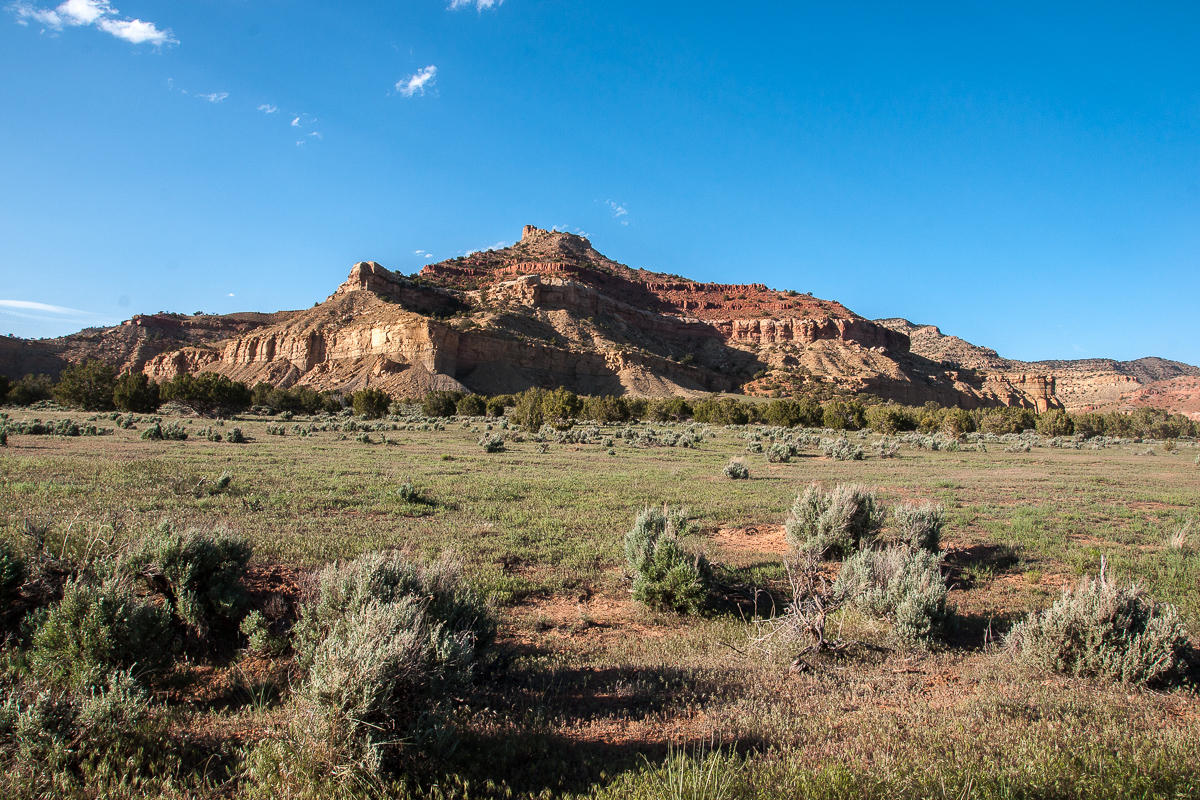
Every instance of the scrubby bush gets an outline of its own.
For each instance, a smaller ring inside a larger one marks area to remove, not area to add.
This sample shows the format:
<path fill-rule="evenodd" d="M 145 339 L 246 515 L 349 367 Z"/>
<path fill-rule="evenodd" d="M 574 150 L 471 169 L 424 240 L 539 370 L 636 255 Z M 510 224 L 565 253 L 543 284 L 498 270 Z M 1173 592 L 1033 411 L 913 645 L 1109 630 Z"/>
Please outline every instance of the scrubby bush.
<path fill-rule="evenodd" d="M 707 596 L 712 575 L 708 561 L 700 553 L 690 554 L 681 546 L 680 537 L 692 531 L 685 510 L 648 508 L 640 513 L 625 538 L 625 552 L 629 571 L 633 578 L 633 598 L 653 608 L 687 614 L 698 613 Z"/>
<path fill-rule="evenodd" d="M 772 463 L 786 463 L 790 462 L 793 452 L 790 444 L 783 442 L 777 442 L 769 446 L 766 452 L 768 461 Z"/>
<path fill-rule="evenodd" d="M 290 642 L 287 636 L 275 630 L 271 623 L 261 611 L 253 610 L 243 618 L 239 625 L 240 632 L 246 636 L 249 649 L 253 652 L 268 656 L 280 656 L 290 648 Z"/>
<path fill-rule="evenodd" d="M 19 598 L 19 591 L 26 578 L 26 562 L 6 541 L 0 541 L 0 626 L 4 626 L 13 610 L 15 605 Z"/>
<path fill-rule="evenodd" d="M 504 451 L 505 447 L 505 439 L 496 433 L 490 436 L 485 436 L 480 439 L 478 443 L 487 453 L 495 453 Z"/>
<path fill-rule="evenodd" d="M 160 396 L 163 401 L 171 401 L 190 408 L 201 416 L 225 415 L 248 408 L 253 397 L 249 388 L 243 383 L 213 372 L 203 372 L 196 376 L 186 373 L 181 373 L 171 380 L 160 385 Z"/>
<path fill-rule="evenodd" d="M 509 396 L 497 396 L 490 398 L 487 402 L 486 407 L 487 415 L 493 417 L 500 417 L 504 416 L 506 408 L 506 399 L 510 399 Z"/>
<path fill-rule="evenodd" d="M 427 393 L 421 400 L 421 413 L 427 417 L 447 417 L 452 416 L 456 413 L 458 404 L 465 396 L 462 392 L 441 390 L 435 390 Z"/>
<path fill-rule="evenodd" d="M 931 503 L 918 504 L 905 502 L 893 508 L 892 540 L 915 549 L 921 549 L 932 552 L 939 552 L 941 532 L 944 524 L 944 510 L 942 506 Z"/>
<path fill-rule="evenodd" d="M 160 422 L 156 421 L 153 425 L 143 431 L 140 436 L 140 440 L 186 440 L 189 434 L 185 428 L 177 423 L 173 423 L 163 426 Z"/>
<path fill-rule="evenodd" d="M 590 396 L 582 399 L 582 407 L 579 414 L 581 418 L 590 420 L 600 423 L 624 422 L 630 419 L 632 415 L 630 403 L 625 397 L 606 395 L 604 396 Z"/>
<path fill-rule="evenodd" d="M 409 598 L 421 599 L 425 604 L 424 610 L 438 629 L 449 635 L 465 634 L 473 644 L 475 657 L 481 656 L 494 640 L 495 623 L 485 602 L 463 579 L 461 565 L 450 555 L 425 563 L 411 561 L 398 551 L 383 551 L 365 555 L 355 560 L 328 565 L 317 574 L 316 600 L 305 607 L 302 618 L 297 627 L 297 648 L 302 664 L 307 664 L 312 658 L 316 644 L 331 630 L 334 621 L 371 603 L 386 604 Z"/>
<path fill-rule="evenodd" d="M 86 359 L 85 361 L 65 367 L 53 392 L 54 397 L 62 405 L 71 406 L 92 411 L 109 410 L 113 408 L 116 371 L 112 366 L 95 359 Z"/>
<path fill-rule="evenodd" d="M 952 438 L 957 438 L 976 430 L 976 422 L 971 413 L 965 409 L 959 408 L 953 408 L 946 411 L 942 418 L 941 431 Z"/>
<path fill-rule="evenodd" d="M 581 412 L 583 404 L 581 399 L 574 393 L 564 388 L 560 387 L 554 390 L 544 393 L 541 397 L 541 410 L 545 424 L 549 424 L 557 430 L 569 430 L 573 425 L 574 421 Z"/>
<path fill-rule="evenodd" d="M 822 411 L 819 405 L 807 398 L 800 401 L 785 399 L 772 400 L 767 406 L 763 416 L 763 421 L 770 425 L 784 427 L 819 427 L 823 421 Z"/>
<path fill-rule="evenodd" d="M 843 436 L 827 444 L 823 448 L 823 452 L 826 457 L 839 461 L 856 460 L 854 461 L 863 460 L 864 455 L 862 447 L 851 443 L 847 438 Z"/>
<path fill-rule="evenodd" d="M 372 387 L 368 387 L 359 390 L 350 395 L 351 405 L 355 414 L 370 419 L 377 419 L 386 415 L 391 404 L 391 398 L 385 391 Z"/>
<path fill-rule="evenodd" d="M 170 663 L 171 611 L 158 604 L 138 598 L 126 588 L 112 582 L 98 586 L 83 580 L 74 580 L 65 585 L 61 601 L 50 609 L 34 634 L 28 656 L 29 662 L 35 673 L 59 686 L 75 688 L 98 687 L 112 670 L 129 670 L 141 680 L 153 678 L 165 670 Z"/>
<path fill-rule="evenodd" d="M 877 502 L 875 495 L 860 485 L 839 484 L 828 493 L 813 483 L 795 501 L 785 525 L 788 540 L 791 547 L 801 550 L 811 550 L 824 557 L 845 557 L 875 540 L 880 533 L 885 512 Z"/>
<path fill-rule="evenodd" d="M 0 714 L 0 740 L 7 739 L 12 759 L 6 764 L 7 779 L 22 790 L 18 796 L 39 797 L 122 797 L 157 796 L 165 788 L 161 776 L 169 773 L 169 764 L 180 757 L 168 740 L 166 718 L 153 712 L 147 692 L 124 670 L 110 673 L 95 689 L 75 692 L 39 691 L 35 687 L 7 696 Z"/>
<path fill-rule="evenodd" d="M 532 388 L 518 394 L 514 397 L 512 410 L 509 414 L 509 419 L 520 425 L 527 431 L 534 432 L 540 429 L 546 420 L 542 405 L 542 400 L 546 393 L 544 389 Z"/>
<path fill-rule="evenodd" d="M 656 399 L 650 402 L 646 411 L 646 418 L 657 422 L 674 421 L 683 421 L 692 415 L 692 407 L 683 397 L 669 397 Z"/>
<path fill-rule="evenodd" d="M 1041 414 L 1036 423 L 1036 430 L 1040 435 L 1048 437 L 1069 436 L 1074 433 L 1074 424 L 1072 418 L 1067 412 L 1060 410 L 1052 410 Z"/>
<path fill-rule="evenodd" d="M 1037 424 L 1037 416 L 1033 410 L 1025 408 L 1013 407 L 989 409 L 979 417 L 978 430 L 997 435 L 1018 434 L 1028 430 L 1035 429 Z"/>
<path fill-rule="evenodd" d="M 28 406 L 51 398 L 54 384 L 50 376 L 43 374 L 36 375 L 28 374 L 10 385 L 7 397 L 7 402 L 14 405 L 23 406 Z"/>
<path fill-rule="evenodd" d="M 1083 438 L 1087 439 L 1105 435 L 1106 431 L 1105 416 L 1093 412 L 1075 415 L 1072 415 L 1072 421 L 1074 432 Z"/>
<path fill-rule="evenodd" d="M 475 417 L 485 415 L 487 406 L 486 398 L 477 394 L 471 394 L 463 397 L 457 402 L 455 411 L 458 415 Z"/>
<path fill-rule="evenodd" d="M 879 550 L 873 549 L 862 550 L 849 557 L 843 565 L 834 586 L 834 596 L 872 616 L 893 621 L 892 639 L 905 646 L 926 646 L 945 635 L 954 614 L 946 605 L 947 590 L 940 568 L 941 554 L 899 545 Z"/>
<path fill-rule="evenodd" d="M 723 471 L 724 475 L 731 479 L 749 479 L 750 475 L 749 469 L 742 460 L 734 459 L 727 464 Z"/>
<path fill-rule="evenodd" d="M 856 431 L 866 426 L 866 419 L 865 408 L 857 401 L 832 400 L 823 406 L 823 421 L 824 427 L 836 430 L 845 430 Z"/>
<path fill-rule="evenodd" d="M 142 372 L 126 372 L 116 379 L 113 389 L 112 396 L 113 405 L 119 410 L 128 412 L 147 413 L 155 411 L 160 405 L 159 385 Z"/>
<path fill-rule="evenodd" d="M 912 410 L 896 405 L 887 404 L 871 406 L 866 410 L 865 415 L 869 428 L 881 434 L 891 435 L 899 432 L 916 430 L 918 426 L 918 421 Z"/>
<path fill-rule="evenodd" d="M 495 637 L 495 622 L 481 598 L 464 582 L 458 563 L 448 558 L 425 564 L 414 563 L 395 552 L 371 553 L 352 562 L 329 565 L 319 573 L 315 600 L 305 607 L 295 638 L 298 661 L 307 674 L 297 696 L 308 712 L 305 735 L 318 739 L 322 752 L 337 751 L 342 759 L 375 776 L 392 771 L 406 744 L 421 747 L 423 735 L 437 727 L 437 715 L 447 695 L 464 683 Z"/>
<path fill-rule="evenodd" d="M 1188 645 L 1186 630 L 1174 606 L 1152 602 L 1136 585 L 1125 588 L 1113 586 L 1105 579 L 1103 565 L 1099 579 L 1083 579 L 1074 591 L 1067 590 L 1052 607 L 1040 613 L 1032 613 L 1010 631 L 1006 639 L 1007 649 L 1022 663 L 1055 672 L 1082 677 L 1105 679 L 1130 684 L 1145 684 L 1169 679 L 1178 668 Z"/>
<path fill-rule="evenodd" d="M 732 398 L 719 399 L 715 396 L 711 396 L 692 405 L 692 415 L 695 422 L 722 425 L 744 425 L 750 422 L 750 409 L 747 405 Z"/>
<path fill-rule="evenodd" d="M 227 440 L 229 443 L 240 444 L 249 442 L 247 438 L 239 427 L 233 427 L 229 432 L 227 436 Z"/>
<path fill-rule="evenodd" d="M 900 445 L 894 441 L 885 436 L 871 446 L 880 459 L 888 459 L 893 458 L 899 453 Z"/>
<path fill-rule="evenodd" d="M 192 641 L 211 646 L 228 637 L 237 627 L 247 606 L 247 597 L 241 581 L 253 549 L 246 538 L 222 528 L 209 531 L 194 528 L 180 534 L 165 523 L 142 539 L 121 563 L 122 573 L 143 583 L 146 588 L 164 598 L 171 612 Z"/>

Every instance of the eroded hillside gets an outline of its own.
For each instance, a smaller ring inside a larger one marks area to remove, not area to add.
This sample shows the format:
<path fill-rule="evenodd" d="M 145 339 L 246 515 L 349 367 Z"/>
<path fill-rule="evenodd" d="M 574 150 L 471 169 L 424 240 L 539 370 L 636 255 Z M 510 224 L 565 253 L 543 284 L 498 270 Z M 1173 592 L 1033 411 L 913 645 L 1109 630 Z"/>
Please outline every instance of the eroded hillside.
<path fill-rule="evenodd" d="M 532 386 L 565 386 L 579 393 L 652 395 L 742 392 L 773 396 L 869 393 L 908 404 L 928 402 L 969 407 L 1018 404 L 1043 410 L 1062 406 L 1062 385 L 1056 371 L 1010 361 L 956 339 L 948 345 L 922 327 L 894 320 L 881 323 L 865 319 L 839 303 L 759 284 L 718 285 L 629 267 L 600 254 L 585 237 L 527 226 L 517 245 L 428 265 L 416 276 L 403 276 L 372 262 L 360 262 L 331 296 L 309 310 L 255 315 L 138 317 L 122 325 L 39 342 L 6 341 L 0 352 L 0 369 L 15 377 L 26 372 L 57 373 L 64 364 L 95 355 L 123 369 L 141 369 L 160 381 L 184 372 L 215 371 L 246 382 L 345 391 L 371 386 L 408 397 L 433 389 L 458 389 L 490 394 L 519 391 Z"/>

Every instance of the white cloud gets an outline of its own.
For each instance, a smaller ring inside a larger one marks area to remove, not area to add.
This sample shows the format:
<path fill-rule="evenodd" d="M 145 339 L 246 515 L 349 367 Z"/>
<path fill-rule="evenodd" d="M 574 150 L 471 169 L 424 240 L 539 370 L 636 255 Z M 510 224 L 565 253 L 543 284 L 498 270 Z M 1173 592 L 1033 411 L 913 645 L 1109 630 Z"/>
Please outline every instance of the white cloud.
<path fill-rule="evenodd" d="M 257 107 L 257 110 L 261 111 L 267 114 L 273 114 L 279 110 L 276 106 L 268 104 L 262 104 Z"/>
<path fill-rule="evenodd" d="M 423 249 L 419 249 L 413 252 L 417 255 L 422 255 L 426 253 Z"/>
<path fill-rule="evenodd" d="M 227 297 L 235 297 L 235 294 L 233 293 L 228 293 Z"/>
<path fill-rule="evenodd" d="M 437 71 L 436 66 L 430 65 L 420 70 L 406 80 L 402 79 L 395 86 L 396 90 L 404 97 L 411 97 L 415 94 L 424 94 L 427 86 L 435 82 Z"/>
<path fill-rule="evenodd" d="M 301 118 L 297 117 L 292 120 L 291 125 L 293 127 L 300 127 L 300 119 Z"/>
<path fill-rule="evenodd" d="M 215 92 L 208 94 L 202 94 L 196 95 L 198 98 L 203 99 L 211 103 L 220 103 L 229 96 L 229 92 Z"/>
<path fill-rule="evenodd" d="M 619 218 L 628 214 L 627 209 L 611 200 L 607 200 L 605 204 L 609 207 L 614 218 Z"/>
<path fill-rule="evenodd" d="M 452 10 L 457 10 L 474 5 L 480 14 L 483 10 L 499 7 L 503 2 L 503 0 L 451 0 L 449 7 Z"/>
<path fill-rule="evenodd" d="M 135 44 L 139 44 L 148 42 L 156 46 L 178 42 L 172 36 L 170 31 L 158 29 L 153 23 L 143 21 L 139 19 L 127 20 L 116 20 L 102 19 L 96 24 L 99 28 L 118 38 Z"/>
<path fill-rule="evenodd" d="M 25 310 L 67 315 L 86 315 L 88 312 L 60 306 L 31 301 L 13 300 L 0 299 L 0 306 Z"/>
<path fill-rule="evenodd" d="M 320 140 L 321 139 L 323 139 L 323 135 L 319 132 L 314 131 L 314 132 L 309 133 L 310 138 L 311 137 L 315 137 Z"/>
<path fill-rule="evenodd" d="M 160 29 L 153 23 L 135 19 L 120 19 L 115 16 L 120 12 L 105 0 L 66 0 L 52 10 L 37 8 L 27 0 L 19 0 L 8 7 L 17 17 L 18 23 L 25 25 L 31 20 L 38 22 L 55 31 L 60 31 L 65 27 L 76 27 L 93 26 L 115 37 L 134 44 L 149 43 L 155 46 L 178 43 L 169 29 Z"/>
<path fill-rule="evenodd" d="M 422 256 L 426 259 L 432 259 L 436 257 L 431 253 L 427 253 Z"/>

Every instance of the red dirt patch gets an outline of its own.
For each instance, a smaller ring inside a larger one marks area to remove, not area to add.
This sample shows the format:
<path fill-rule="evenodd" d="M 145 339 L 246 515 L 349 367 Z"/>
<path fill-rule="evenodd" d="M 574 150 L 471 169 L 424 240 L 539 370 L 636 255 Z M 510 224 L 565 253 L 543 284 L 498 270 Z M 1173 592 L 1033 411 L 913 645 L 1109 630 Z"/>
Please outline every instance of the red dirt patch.
<path fill-rule="evenodd" d="M 737 528 L 721 528 L 712 535 L 712 539 L 722 550 L 732 553 L 768 553 L 783 554 L 787 549 L 786 531 L 783 525 L 762 524 Z"/>

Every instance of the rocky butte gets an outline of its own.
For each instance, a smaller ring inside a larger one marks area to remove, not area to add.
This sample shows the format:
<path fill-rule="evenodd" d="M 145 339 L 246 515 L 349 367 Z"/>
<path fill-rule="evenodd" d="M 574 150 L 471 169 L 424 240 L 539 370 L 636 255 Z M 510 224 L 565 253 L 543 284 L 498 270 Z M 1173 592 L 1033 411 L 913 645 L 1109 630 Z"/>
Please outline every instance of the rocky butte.
<path fill-rule="evenodd" d="M 65 364 L 93 356 L 165 381 L 183 372 L 215 371 L 241 381 L 349 392 L 369 385 L 399 396 L 417 396 L 433 388 L 505 394 L 536 386 L 564 386 L 578 393 L 652 396 L 731 392 L 784 396 L 800 390 L 820 394 L 866 392 L 912 405 L 929 401 L 966 407 L 1017 405 L 1040 409 L 1110 406 L 1148 383 L 1200 375 L 1200 370 L 1173 362 L 1104 362 L 1084 367 L 1082 362 L 1015 363 L 969 344 L 903 320 L 869 321 L 834 301 L 757 284 L 719 285 L 631 268 L 599 254 L 585 237 L 526 226 L 517 245 L 427 265 L 417 276 L 403 276 L 372 262 L 357 263 L 334 293 L 311 309 L 264 314 L 138 316 L 114 328 L 88 330 L 57 340 L 0 340 L 0 371 L 15 378 L 30 371 L 56 374 Z"/>

